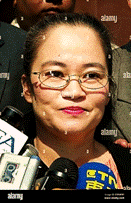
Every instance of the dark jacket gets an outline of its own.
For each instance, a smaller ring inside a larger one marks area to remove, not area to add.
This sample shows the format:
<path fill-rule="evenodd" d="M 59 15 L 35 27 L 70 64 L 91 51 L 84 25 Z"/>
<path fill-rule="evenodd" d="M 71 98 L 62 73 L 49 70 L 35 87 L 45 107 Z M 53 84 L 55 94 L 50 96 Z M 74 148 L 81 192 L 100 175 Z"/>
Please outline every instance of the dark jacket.
<path fill-rule="evenodd" d="M 0 22 L 0 37 L 1 35 L 0 42 L 0 113 L 6 105 L 11 105 L 17 108 L 24 113 L 27 113 L 29 109 L 31 109 L 30 105 L 27 103 L 22 95 L 21 76 L 24 72 L 23 67 L 23 48 L 26 37 L 26 32 L 21 29 L 15 27 L 6 23 Z"/>
<path fill-rule="evenodd" d="M 131 52 L 131 39 L 128 43 L 120 47 L 123 49 L 125 49 L 129 52 Z"/>
<path fill-rule="evenodd" d="M 112 109 L 112 118 L 111 122 L 112 128 L 113 129 L 117 130 L 117 137 L 114 139 L 123 138 L 131 142 L 131 53 L 127 52 L 127 50 L 122 50 L 120 47 L 119 49 L 115 49 L 113 52 L 113 74 L 112 74 L 116 83 L 117 87 L 115 92 L 115 96 L 114 101 L 115 99 L 114 109 Z M 130 79 L 129 77 L 130 74 Z"/>
<path fill-rule="evenodd" d="M 115 162 L 121 179 L 123 187 L 129 186 L 130 188 L 131 186 L 131 149 L 121 147 L 120 145 L 115 144 L 111 142 L 107 142 L 105 145 L 111 154 Z"/>

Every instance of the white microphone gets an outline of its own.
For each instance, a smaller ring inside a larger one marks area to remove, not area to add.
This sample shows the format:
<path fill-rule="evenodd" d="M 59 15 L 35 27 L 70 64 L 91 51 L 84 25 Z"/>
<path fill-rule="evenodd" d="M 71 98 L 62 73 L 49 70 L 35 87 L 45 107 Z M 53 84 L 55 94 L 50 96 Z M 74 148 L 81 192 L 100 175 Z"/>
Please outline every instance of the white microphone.
<path fill-rule="evenodd" d="M 15 108 L 11 106 L 7 106 L 2 112 L 0 119 L 0 154 L 5 153 L 11 153 L 18 154 L 22 148 L 25 144 L 28 138 L 26 135 L 16 128 L 20 127 L 19 126 L 20 120 L 22 119 L 23 115 L 20 111 Z"/>
<path fill-rule="evenodd" d="M 0 189 L 5 190 L 29 190 L 34 189 L 35 182 L 38 170 L 38 168 L 40 164 L 40 159 L 38 156 L 38 152 L 36 148 L 30 144 L 28 144 L 26 150 L 22 156 L 13 154 L 6 153 L 2 154 L 0 162 Z"/>

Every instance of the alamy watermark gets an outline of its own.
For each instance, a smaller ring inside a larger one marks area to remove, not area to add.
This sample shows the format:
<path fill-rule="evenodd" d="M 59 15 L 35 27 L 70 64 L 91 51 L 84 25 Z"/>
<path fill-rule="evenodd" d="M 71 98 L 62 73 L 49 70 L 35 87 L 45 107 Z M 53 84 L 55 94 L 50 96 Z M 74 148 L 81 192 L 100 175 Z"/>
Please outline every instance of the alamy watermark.
<path fill-rule="evenodd" d="M 0 79 L 5 79 L 9 80 L 10 76 L 10 73 L 0 73 Z"/>
<path fill-rule="evenodd" d="M 123 73 L 123 78 L 131 78 L 131 72 L 130 74 L 127 70 L 127 72 Z"/>
<path fill-rule="evenodd" d="M 9 193 L 8 194 L 7 198 L 10 199 L 16 199 L 23 200 L 23 194 L 21 193 L 17 194 L 19 193 L 11 193 L 13 192 Z"/>
<path fill-rule="evenodd" d="M 105 128 L 106 129 L 102 129 L 101 131 L 101 135 L 105 136 L 108 135 L 112 136 L 117 137 L 117 130 L 112 130 L 114 129 L 110 130 Z"/>
<path fill-rule="evenodd" d="M 105 21 L 117 23 L 118 19 L 116 14 L 116 16 L 110 16 L 103 14 L 105 15 L 101 16 L 101 21 Z"/>

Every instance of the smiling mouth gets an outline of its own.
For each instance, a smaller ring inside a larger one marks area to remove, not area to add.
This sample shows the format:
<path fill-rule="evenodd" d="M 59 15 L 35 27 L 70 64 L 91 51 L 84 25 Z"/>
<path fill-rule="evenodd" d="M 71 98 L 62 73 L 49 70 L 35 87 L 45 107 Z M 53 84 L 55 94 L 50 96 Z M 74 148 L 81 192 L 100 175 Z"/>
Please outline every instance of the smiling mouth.
<path fill-rule="evenodd" d="M 72 106 L 70 107 L 68 107 L 61 109 L 63 113 L 74 115 L 78 115 L 84 113 L 86 110 L 80 107 L 75 106 L 77 107 Z"/>

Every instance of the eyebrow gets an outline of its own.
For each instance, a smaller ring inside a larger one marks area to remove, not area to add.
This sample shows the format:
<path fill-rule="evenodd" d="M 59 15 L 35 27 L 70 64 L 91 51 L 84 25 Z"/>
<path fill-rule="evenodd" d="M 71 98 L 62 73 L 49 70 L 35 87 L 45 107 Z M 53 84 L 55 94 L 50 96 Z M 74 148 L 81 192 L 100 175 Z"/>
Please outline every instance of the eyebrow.
<path fill-rule="evenodd" d="M 52 65 L 57 66 L 59 66 L 65 68 L 68 66 L 66 64 L 62 62 L 54 61 L 50 60 L 52 61 L 48 61 L 42 64 L 41 67 L 44 67 Z M 82 66 L 83 68 L 94 67 L 98 67 L 105 71 L 106 69 L 107 68 L 100 63 L 96 62 L 92 62 L 92 63 L 83 64 Z"/>
<path fill-rule="evenodd" d="M 52 65 L 56 66 L 59 66 L 64 68 L 68 66 L 64 63 L 56 61 L 48 61 L 44 63 L 40 66 L 43 67 Z"/>
<path fill-rule="evenodd" d="M 84 68 L 93 67 L 98 67 L 105 71 L 106 69 L 106 67 L 100 63 L 94 62 L 92 63 L 84 64 L 83 66 Z"/>

